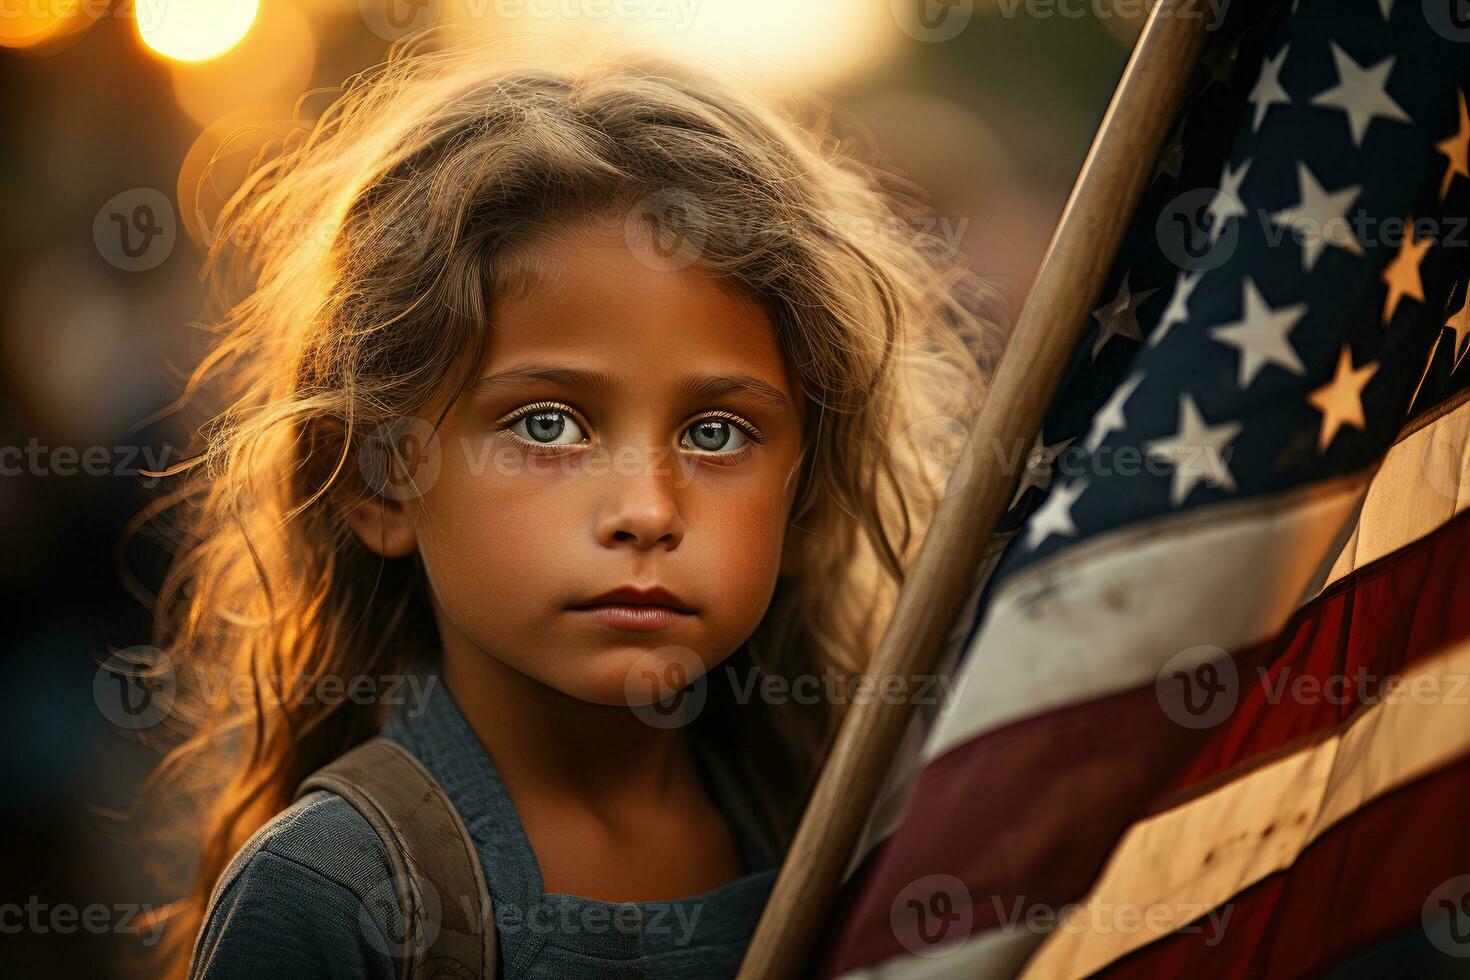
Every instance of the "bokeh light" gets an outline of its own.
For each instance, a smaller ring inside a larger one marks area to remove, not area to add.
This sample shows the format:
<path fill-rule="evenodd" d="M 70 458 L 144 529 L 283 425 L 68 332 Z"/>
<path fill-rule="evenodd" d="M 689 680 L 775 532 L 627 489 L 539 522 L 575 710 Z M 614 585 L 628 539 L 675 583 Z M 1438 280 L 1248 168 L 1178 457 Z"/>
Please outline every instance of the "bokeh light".
<path fill-rule="evenodd" d="M 249 30 L 256 17 L 259 0 L 138 0 L 136 12 L 139 35 L 149 48 L 165 57 L 180 61 L 201 61 L 217 57 L 239 43 Z"/>
<path fill-rule="evenodd" d="M 205 61 L 181 61 L 169 66 L 176 101 L 200 126 L 208 126 L 225 114 L 250 105 L 284 105 L 288 109 L 309 85 L 315 61 L 313 34 L 307 19 L 296 7 L 284 0 L 274 0 L 262 8 L 245 39 L 218 57 Z"/>
<path fill-rule="evenodd" d="M 31 0 L 4 5 L 0 10 L 0 48 L 19 50 L 50 48 L 53 43 L 91 25 L 95 19 L 82 9 L 80 0 Z"/>
<path fill-rule="evenodd" d="M 177 180 L 177 198 L 181 228 L 205 251 L 223 231 L 219 225 L 219 216 L 224 204 L 242 184 L 264 152 L 285 138 L 291 129 L 290 116 L 285 107 L 274 113 L 252 106 L 223 115 L 203 130 L 185 155 Z"/>

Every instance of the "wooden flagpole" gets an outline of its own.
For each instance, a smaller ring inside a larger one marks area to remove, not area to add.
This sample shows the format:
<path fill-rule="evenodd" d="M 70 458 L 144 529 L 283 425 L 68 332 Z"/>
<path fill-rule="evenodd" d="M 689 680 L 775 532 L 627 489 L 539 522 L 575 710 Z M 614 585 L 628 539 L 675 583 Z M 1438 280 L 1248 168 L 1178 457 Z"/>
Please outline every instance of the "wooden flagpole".
<path fill-rule="evenodd" d="M 1029 449 L 1107 275 L 1196 64 L 1213 13 L 1202 0 L 1156 0 L 1079 175 L 969 436 L 971 448 L 983 459 L 989 447 Z M 770 980 L 803 975 L 844 870 L 910 716 L 910 703 L 872 699 L 851 706 L 827 759 L 739 973 L 739 980 Z M 1004 512 L 1021 475 L 1001 467 L 974 466 L 946 491 L 868 673 L 876 677 L 921 675 L 930 671 L 973 580 L 983 549 Z M 1002 450 L 996 459 L 1018 458 Z"/>

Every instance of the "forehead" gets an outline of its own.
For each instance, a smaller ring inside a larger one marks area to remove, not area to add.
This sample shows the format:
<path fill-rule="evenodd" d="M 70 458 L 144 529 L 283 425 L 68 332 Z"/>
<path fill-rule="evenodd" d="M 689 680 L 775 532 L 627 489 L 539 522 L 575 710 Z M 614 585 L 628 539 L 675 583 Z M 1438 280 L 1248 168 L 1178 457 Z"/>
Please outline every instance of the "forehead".
<path fill-rule="evenodd" d="M 520 250 L 514 261 L 513 288 L 496 288 L 482 373 L 529 361 L 609 372 L 639 385 L 657 385 L 659 380 L 693 374 L 752 375 L 781 390 L 796 408 L 796 379 L 790 372 L 771 318 L 756 300 L 692 266 L 674 269 L 658 268 L 640 258 L 624 236 L 621 222 L 606 219 L 546 233 Z"/>

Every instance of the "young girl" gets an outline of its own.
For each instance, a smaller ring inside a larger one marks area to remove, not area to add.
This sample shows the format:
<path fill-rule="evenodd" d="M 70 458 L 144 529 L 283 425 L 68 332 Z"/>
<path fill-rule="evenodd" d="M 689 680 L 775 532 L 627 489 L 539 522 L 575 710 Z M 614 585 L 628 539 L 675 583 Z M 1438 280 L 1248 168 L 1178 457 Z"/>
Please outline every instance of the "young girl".
<path fill-rule="evenodd" d="M 393 873 L 383 842 L 355 808 L 330 791 L 292 796 L 305 776 L 381 731 L 422 762 L 463 820 L 493 900 L 500 977 L 731 976 L 738 965 L 847 697 L 840 679 L 863 669 L 952 467 L 940 442 L 963 432 L 978 399 L 996 300 L 923 225 L 905 184 L 854 161 L 834 138 L 798 125 L 723 78 L 664 63 L 607 60 L 573 71 L 517 66 L 479 50 L 406 47 L 351 84 L 320 120 L 260 167 L 228 205 L 211 262 L 220 288 L 219 343 L 190 382 L 188 396 L 227 398 L 179 495 L 186 535 L 159 601 L 160 644 L 173 661 L 188 739 L 164 761 L 154 785 L 202 785 L 197 877 L 170 920 L 167 973 L 175 978 L 395 976 Z M 676 720 L 660 707 L 679 689 L 686 699 Z"/>

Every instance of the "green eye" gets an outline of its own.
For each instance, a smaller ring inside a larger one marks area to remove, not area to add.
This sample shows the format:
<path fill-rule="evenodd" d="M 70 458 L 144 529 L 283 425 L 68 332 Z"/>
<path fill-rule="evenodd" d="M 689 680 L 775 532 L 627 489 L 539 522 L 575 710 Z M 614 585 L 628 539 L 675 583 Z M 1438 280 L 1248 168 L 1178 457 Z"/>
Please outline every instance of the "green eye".
<path fill-rule="evenodd" d="M 579 445 L 586 437 L 580 426 L 570 414 L 558 409 L 541 409 L 526 413 L 507 426 L 518 437 L 537 445 L 552 446 Z"/>
<path fill-rule="evenodd" d="M 567 447 L 585 444 L 590 438 L 572 410 L 554 403 L 540 403 L 524 407 L 521 414 L 501 424 L 517 438 L 535 447 Z M 709 455 L 738 456 L 750 443 L 762 441 L 758 432 L 737 417 L 714 414 L 700 419 L 687 428 L 680 440 L 680 448 Z"/>
<path fill-rule="evenodd" d="M 728 420 L 717 417 L 711 417 L 696 422 L 685 432 L 692 445 L 686 446 L 701 452 L 722 453 L 738 451 L 750 442 L 750 436 L 739 426 Z"/>

